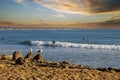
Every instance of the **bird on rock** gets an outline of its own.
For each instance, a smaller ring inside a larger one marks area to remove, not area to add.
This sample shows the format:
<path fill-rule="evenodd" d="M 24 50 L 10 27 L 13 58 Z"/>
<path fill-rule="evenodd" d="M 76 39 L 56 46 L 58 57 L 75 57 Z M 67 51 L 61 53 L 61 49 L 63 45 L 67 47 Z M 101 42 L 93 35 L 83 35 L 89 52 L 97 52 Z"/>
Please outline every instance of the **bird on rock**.
<path fill-rule="evenodd" d="M 38 53 L 42 53 L 43 51 L 41 48 L 38 52 Z"/>

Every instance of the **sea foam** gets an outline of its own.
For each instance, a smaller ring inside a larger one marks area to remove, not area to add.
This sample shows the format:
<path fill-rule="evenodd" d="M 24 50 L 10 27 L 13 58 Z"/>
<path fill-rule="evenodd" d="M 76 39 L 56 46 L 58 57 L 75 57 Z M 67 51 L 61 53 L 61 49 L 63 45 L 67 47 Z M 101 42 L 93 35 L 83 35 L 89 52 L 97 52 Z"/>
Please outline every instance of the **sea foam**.
<path fill-rule="evenodd" d="M 99 49 L 112 50 L 120 50 L 120 45 L 109 45 L 95 44 L 87 44 L 73 43 L 67 42 L 63 42 L 55 41 L 53 44 L 53 41 L 31 41 L 32 46 L 33 45 L 40 46 L 47 46 L 60 47 L 65 47 L 76 48 L 80 48 L 93 49 Z"/>

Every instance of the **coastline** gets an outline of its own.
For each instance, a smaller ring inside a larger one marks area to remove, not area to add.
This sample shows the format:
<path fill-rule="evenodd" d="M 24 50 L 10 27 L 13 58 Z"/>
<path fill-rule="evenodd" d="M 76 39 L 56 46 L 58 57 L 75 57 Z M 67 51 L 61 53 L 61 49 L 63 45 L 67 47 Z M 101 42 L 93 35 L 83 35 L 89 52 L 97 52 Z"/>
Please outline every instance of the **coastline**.
<path fill-rule="evenodd" d="M 0 56 L 2 56 L 0 60 L 0 79 L 3 80 L 8 80 L 6 79 L 11 80 L 116 80 L 120 79 L 120 76 L 119 69 L 107 68 L 92 68 L 88 66 L 77 65 L 73 64 L 69 64 L 69 63 L 64 61 L 62 62 L 53 62 L 45 61 L 46 62 L 42 63 L 42 65 L 40 61 L 35 61 L 27 59 L 25 59 L 26 63 L 21 65 L 20 64 L 16 64 L 14 60 L 12 60 L 10 55 L 6 55 L 2 54 Z M 57 63 L 63 64 L 65 65 L 58 66 L 57 67 Z M 47 66 L 45 63 L 47 62 Z M 4 56 L 4 59 L 3 57 Z"/>
<path fill-rule="evenodd" d="M 120 27 L 119 26 L 115 27 L 109 27 L 111 26 L 105 27 L 101 26 L 103 25 L 99 26 L 93 26 L 95 25 L 92 26 L 89 25 L 85 26 L 0 26 L 0 30 L 70 30 L 77 29 L 81 29 L 85 30 L 83 29 L 87 30 L 86 29 L 90 30 L 95 29 L 117 29 L 115 30 L 120 29 Z"/>

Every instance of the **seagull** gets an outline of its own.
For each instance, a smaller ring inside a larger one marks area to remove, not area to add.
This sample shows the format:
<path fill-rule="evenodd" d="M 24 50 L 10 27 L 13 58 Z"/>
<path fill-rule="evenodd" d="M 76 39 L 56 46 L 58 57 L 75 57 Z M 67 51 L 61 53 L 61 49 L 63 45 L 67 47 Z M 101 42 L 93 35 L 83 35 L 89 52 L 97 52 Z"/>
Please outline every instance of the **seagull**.
<path fill-rule="evenodd" d="M 33 51 L 31 47 L 30 50 L 31 53 Z"/>
<path fill-rule="evenodd" d="M 38 53 L 42 53 L 43 52 L 41 48 L 38 52 Z"/>

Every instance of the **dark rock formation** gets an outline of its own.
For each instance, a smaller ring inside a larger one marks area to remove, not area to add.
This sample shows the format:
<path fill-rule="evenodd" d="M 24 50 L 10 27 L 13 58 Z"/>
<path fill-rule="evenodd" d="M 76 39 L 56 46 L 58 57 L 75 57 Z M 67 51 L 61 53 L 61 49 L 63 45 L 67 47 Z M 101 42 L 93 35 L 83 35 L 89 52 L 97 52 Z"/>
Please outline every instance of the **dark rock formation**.
<path fill-rule="evenodd" d="M 60 66 L 59 62 L 51 62 L 47 64 L 49 65 L 47 66 L 52 67 L 60 67 Z"/>
<path fill-rule="evenodd" d="M 115 71 L 116 72 L 120 72 L 120 69 L 117 69 L 110 67 L 106 68 L 97 68 L 97 70 L 105 72 Z"/>
<path fill-rule="evenodd" d="M 24 59 L 20 57 L 19 59 L 18 57 L 16 61 L 15 59 L 15 63 L 19 65 L 21 65 L 25 64 L 25 60 Z"/>
<path fill-rule="evenodd" d="M 28 52 L 25 58 L 28 58 L 29 60 L 33 59 L 34 55 L 33 56 L 32 52 Z"/>
<path fill-rule="evenodd" d="M 0 60 L 4 60 L 11 59 L 11 55 L 4 54 L 0 54 Z"/>
<path fill-rule="evenodd" d="M 23 56 L 21 52 L 19 51 L 14 51 L 12 59 L 15 60 L 17 60 L 19 58 L 23 58 Z"/>
<path fill-rule="evenodd" d="M 43 57 L 41 53 L 39 54 L 37 54 L 36 57 L 35 55 L 33 59 L 43 62 Z"/>
<path fill-rule="evenodd" d="M 69 64 L 67 61 L 63 61 L 62 64 Z"/>
<path fill-rule="evenodd" d="M 101 71 L 105 72 L 103 71 L 107 72 L 111 69 L 108 70 L 108 68 L 97 68 L 97 70 Z"/>
<path fill-rule="evenodd" d="M 64 62 L 60 62 L 60 67 L 63 68 L 67 68 L 71 65 L 66 61 L 62 61 Z"/>

